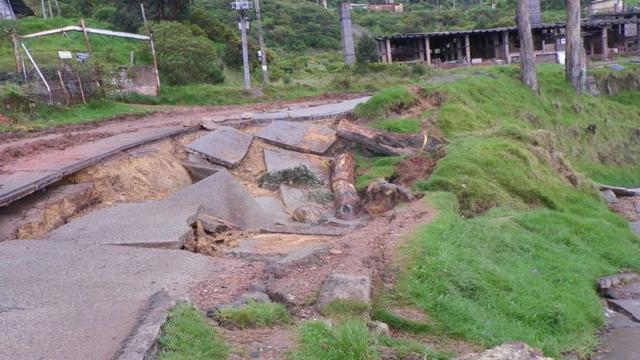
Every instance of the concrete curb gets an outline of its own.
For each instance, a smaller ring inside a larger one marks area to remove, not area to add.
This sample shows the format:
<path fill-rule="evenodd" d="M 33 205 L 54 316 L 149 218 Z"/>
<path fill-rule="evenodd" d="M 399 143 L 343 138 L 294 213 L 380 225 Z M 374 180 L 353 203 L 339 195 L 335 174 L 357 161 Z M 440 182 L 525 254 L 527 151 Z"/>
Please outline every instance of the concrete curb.
<path fill-rule="evenodd" d="M 157 351 L 157 340 L 168 317 L 168 312 L 176 305 L 176 301 L 171 298 L 165 289 L 155 293 L 150 297 L 148 302 L 141 312 L 138 321 L 131 332 L 123 342 L 121 348 L 113 357 L 114 360 L 143 360 L 154 359 Z"/>

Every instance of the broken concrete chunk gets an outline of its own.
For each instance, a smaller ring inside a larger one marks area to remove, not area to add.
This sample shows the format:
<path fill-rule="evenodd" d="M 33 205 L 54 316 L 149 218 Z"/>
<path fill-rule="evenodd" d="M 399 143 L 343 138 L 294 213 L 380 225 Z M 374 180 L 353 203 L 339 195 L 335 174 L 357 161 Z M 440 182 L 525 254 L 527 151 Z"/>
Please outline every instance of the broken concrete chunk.
<path fill-rule="evenodd" d="M 359 302 L 366 304 L 370 304 L 371 281 L 370 277 L 365 275 L 351 275 L 335 273 L 331 273 L 326 279 L 321 288 L 318 302 L 321 307 L 323 307 L 335 300 L 349 300 Z"/>
<path fill-rule="evenodd" d="M 308 203 L 307 198 L 307 194 L 303 190 L 283 184 L 279 188 L 279 194 L 282 201 L 286 208 L 294 210 Z"/>
<path fill-rule="evenodd" d="M 273 196 L 264 196 L 253 199 L 258 203 L 265 213 L 271 217 L 271 222 L 279 224 L 285 224 L 290 222 L 289 216 L 286 212 L 284 207 L 279 199 Z"/>
<path fill-rule="evenodd" d="M 298 122 L 280 121 L 276 121 L 261 130 L 255 135 L 267 142 L 286 149 L 302 152 L 322 155 L 337 141 L 335 131 L 325 126 Z"/>
<path fill-rule="evenodd" d="M 614 192 L 610 189 L 605 189 L 600 192 L 601 196 L 602 199 L 608 204 L 614 203 L 617 199 L 617 197 Z"/>
<path fill-rule="evenodd" d="M 640 235 L 640 221 L 637 221 L 630 223 L 630 228 L 634 234 L 635 233 L 636 235 Z"/>
<path fill-rule="evenodd" d="M 221 169 L 221 166 L 213 164 L 200 156 L 196 154 L 189 154 L 187 160 L 181 161 L 182 166 L 186 169 L 190 176 L 193 182 L 197 182 L 205 178 L 214 174 Z"/>
<path fill-rule="evenodd" d="M 640 300 L 629 299 L 623 300 L 618 300 L 610 299 L 606 301 L 612 309 L 621 313 L 631 318 L 636 322 L 640 322 Z"/>
<path fill-rule="evenodd" d="M 498 346 L 479 354 L 470 354 L 461 358 L 461 360 L 536 360 L 552 360 L 552 358 L 544 357 L 542 351 L 532 348 L 527 344 L 520 342 L 512 342 L 514 343 L 509 343 Z"/>
<path fill-rule="evenodd" d="M 186 146 L 189 151 L 195 152 L 214 163 L 229 167 L 234 167 L 240 163 L 247 153 L 253 139 L 252 135 L 243 132 L 230 127 L 222 126 Z"/>
<path fill-rule="evenodd" d="M 276 150 L 264 149 L 264 156 L 267 173 L 275 173 L 303 166 L 310 170 L 321 183 L 328 183 L 330 169 L 329 167 L 330 159 L 314 155 L 297 153 L 295 152 L 283 150 Z"/>
<path fill-rule="evenodd" d="M 199 222 L 205 232 L 210 234 L 214 234 L 230 230 L 237 230 L 240 228 L 238 226 L 228 221 L 226 221 L 215 216 L 206 213 L 203 207 L 199 207 L 197 214 L 190 218 L 189 217 L 188 223 L 193 226 Z"/>

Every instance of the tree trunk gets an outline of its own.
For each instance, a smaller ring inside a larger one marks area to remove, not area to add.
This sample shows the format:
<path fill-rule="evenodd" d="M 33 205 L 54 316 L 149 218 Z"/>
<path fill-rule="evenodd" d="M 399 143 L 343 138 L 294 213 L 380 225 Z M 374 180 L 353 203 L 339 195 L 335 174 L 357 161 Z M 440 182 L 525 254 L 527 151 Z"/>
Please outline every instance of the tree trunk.
<path fill-rule="evenodd" d="M 535 58 L 533 40 L 531 29 L 529 9 L 527 0 L 518 0 L 516 9 L 517 21 L 520 43 L 520 61 L 521 79 L 534 93 L 539 94 L 539 89 L 535 66 Z"/>
<path fill-rule="evenodd" d="M 411 156 L 415 154 L 425 147 L 430 150 L 436 147 L 440 142 L 436 139 L 432 137 L 427 138 L 426 135 L 402 134 L 377 131 L 357 125 L 346 120 L 341 120 L 336 131 L 337 136 L 346 140 L 354 142 L 364 147 L 370 151 L 387 156 L 398 156 L 402 155 Z"/>
<path fill-rule="evenodd" d="M 355 182 L 355 160 L 350 151 L 344 151 L 337 154 L 334 160 L 332 176 L 332 187 L 335 197 L 336 216 L 338 219 L 351 220 L 355 218 L 358 213 L 360 199 L 354 184 Z"/>
<path fill-rule="evenodd" d="M 578 93 L 582 93 L 586 91 L 586 55 L 584 51 L 581 33 L 581 29 L 580 0 L 566 0 L 567 13 L 566 36 L 566 57 L 565 66 L 567 79 Z"/>

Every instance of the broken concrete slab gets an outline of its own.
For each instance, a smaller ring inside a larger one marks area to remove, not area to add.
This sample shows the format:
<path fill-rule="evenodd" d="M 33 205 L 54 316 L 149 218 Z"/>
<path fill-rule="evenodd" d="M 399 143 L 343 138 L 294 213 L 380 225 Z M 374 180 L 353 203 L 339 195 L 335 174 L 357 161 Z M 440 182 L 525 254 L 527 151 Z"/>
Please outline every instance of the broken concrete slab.
<path fill-rule="evenodd" d="M 264 149 L 264 156 L 267 173 L 274 173 L 288 170 L 303 166 L 310 170 L 320 182 L 327 184 L 330 180 L 330 159 L 316 155 L 304 154 L 283 150 L 278 150 Z"/>
<path fill-rule="evenodd" d="M 601 344 L 599 352 L 592 358 L 595 360 L 637 360 L 640 353 L 640 332 L 640 328 L 620 328 L 609 331 L 600 341 Z"/>
<path fill-rule="evenodd" d="M 258 230 L 261 226 L 271 223 L 271 216 L 263 211 L 257 202 L 253 200 L 240 183 L 227 171 L 223 169 L 209 177 L 177 192 L 163 200 L 124 204 L 95 211 L 85 216 L 74 220 L 46 235 L 46 240 L 69 241 L 86 244 L 106 244 L 174 248 L 180 248 L 193 232 L 188 220 L 199 211 L 237 225 L 243 230 Z"/>
<path fill-rule="evenodd" d="M 308 200 L 306 192 L 300 189 L 296 188 L 283 184 L 281 184 L 278 190 L 280 198 L 285 207 L 291 212 L 300 207 L 307 204 L 311 202 Z"/>
<path fill-rule="evenodd" d="M 343 227 L 308 225 L 285 224 L 287 225 L 274 224 L 276 225 L 267 225 L 260 228 L 261 232 L 266 233 L 294 234 L 305 235 L 342 236 L 343 236 L 351 232 L 351 229 Z"/>
<path fill-rule="evenodd" d="M 244 158 L 253 140 L 253 135 L 245 133 L 230 127 L 222 126 L 186 146 L 188 151 L 196 152 L 208 160 L 214 163 L 229 167 L 236 167 Z"/>
<path fill-rule="evenodd" d="M 271 144 L 287 149 L 306 153 L 310 153 L 320 155 L 324 154 L 337 140 L 335 131 L 326 126 L 295 122 L 283 121 L 276 121 L 259 131 L 256 136 Z"/>
<path fill-rule="evenodd" d="M 265 213 L 269 215 L 272 223 L 279 224 L 286 224 L 290 222 L 289 216 L 286 212 L 284 207 L 280 200 L 273 196 L 265 196 L 253 199 L 258 203 Z"/>
<path fill-rule="evenodd" d="M 610 299 L 606 301 L 612 309 L 626 315 L 630 317 L 634 320 L 640 322 L 640 300 L 628 299 L 622 299 L 618 300 L 614 299 Z"/>
<path fill-rule="evenodd" d="M 193 182 L 197 182 L 205 178 L 214 174 L 222 168 L 220 165 L 215 165 L 203 158 L 196 154 L 189 154 L 188 159 L 181 161 L 181 165 L 186 169 L 190 176 Z"/>
<path fill-rule="evenodd" d="M 333 273 L 328 275 L 321 288 L 318 303 L 322 307 L 323 307 L 335 300 L 348 300 L 369 304 L 371 299 L 371 277 L 364 275 L 352 275 L 336 273 Z"/>
<path fill-rule="evenodd" d="M 2 342 L 0 349 L 0 359 L 113 359 L 134 329 L 147 316 L 150 296 L 165 288 L 173 300 L 188 296 L 189 286 L 213 272 L 224 273 L 227 269 L 223 259 L 215 259 L 179 250 L 164 250 L 83 244 L 79 246 L 73 242 L 25 241 L 0 242 L 0 282 L 2 286 L 0 297 L 0 335 Z"/>

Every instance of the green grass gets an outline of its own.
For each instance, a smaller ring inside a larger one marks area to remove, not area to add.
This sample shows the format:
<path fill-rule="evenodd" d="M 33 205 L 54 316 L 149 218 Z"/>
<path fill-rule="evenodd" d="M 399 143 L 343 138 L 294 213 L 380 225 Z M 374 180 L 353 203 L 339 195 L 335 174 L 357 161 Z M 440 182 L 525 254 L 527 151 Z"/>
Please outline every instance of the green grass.
<path fill-rule="evenodd" d="M 401 330 L 459 337 L 489 347 L 516 340 L 524 341 L 553 357 L 572 351 L 586 357 L 597 345 L 596 333 L 604 323 L 600 300 L 595 290 L 595 279 L 625 269 L 640 270 L 640 239 L 630 232 L 627 221 L 609 211 L 587 180 L 575 187 L 555 170 L 557 163 L 572 165 L 596 180 L 617 185 L 640 184 L 638 167 L 640 153 L 634 131 L 640 122 L 640 93 L 624 93 L 622 97 L 578 97 L 565 82 L 560 69 L 555 66 L 539 66 L 542 95 L 536 98 L 518 81 L 516 68 L 504 67 L 487 69 L 487 75 L 467 77 L 450 83 L 429 86 L 429 90 L 444 94 L 445 102 L 435 114 L 435 121 L 450 139 L 446 157 L 440 160 L 431 177 L 416 183 L 416 189 L 431 191 L 430 200 L 438 209 L 438 219 L 418 230 L 403 252 L 408 260 L 394 291 L 384 297 L 421 309 L 429 315 L 429 324 L 415 324 L 393 315 L 382 306 L 374 310 L 374 316 Z M 598 126 L 596 134 L 587 133 L 586 127 L 591 124 Z"/>
<path fill-rule="evenodd" d="M 401 359 L 412 359 L 416 358 L 431 359 L 448 359 L 447 354 L 432 351 L 417 341 L 409 339 L 399 339 L 376 333 L 369 330 L 365 322 L 361 320 L 347 320 L 336 325 L 330 326 L 321 322 L 307 322 L 299 325 L 299 346 L 289 355 L 291 360 L 372 360 L 381 358 L 382 348 L 387 348 L 394 354 L 394 358 Z"/>
<path fill-rule="evenodd" d="M 355 156 L 356 162 L 356 172 L 357 176 L 356 181 L 356 188 L 359 190 L 366 188 L 371 182 L 379 178 L 390 178 L 395 172 L 395 165 L 403 159 L 402 157 L 389 157 L 381 156 L 370 158 L 364 156 L 356 152 Z"/>
<path fill-rule="evenodd" d="M 163 333 L 158 340 L 159 348 L 158 360 L 209 360 L 226 359 L 228 355 L 228 347 L 211 326 L 207 324 L 205 319 L 193 306 L 184 304 L 178 304 L 169 314 L 168 322 L 163 326 Z"/>
<path fill-rule="evenodd" d="M 118 116 L 131 115 L 142 115 L 149 112 L 143 108 L 132 106 L 127 104 L 104 100 L 97 100 L 84 105 L 77 106 L 67 109 L 59 109 L 42 107 L 33 120 L 24 123 L 27 127 L 33 129 L 46 128 L 64 125 L 79 124 L 98 121 Z"/>
<path fill-rule="evenodd" d="M 348 321 L 334 327 L 330 327 L 321 322 L 308 322 L 301 325 L 299 331 L 299 344 L 298 348 L 294 350 L 290 357 L 293 360 L 363 360 L 376 359 L 379 357 L 377 339 L 369 331 L 365 323 L 358 321 Z"/>
<path fill-rule="evenodd" d="M 282 304 L 274 303 L 250 302 L 238 308 L 227 308 L 219 310 L 215 318 L 224 326 L 233 327 L 242 329 L 247 328 L 272 327 L 278 325 L 283 325 L 290 324 L 292 321 L 288 312 Z"/>
<path fill-rule="evenodd" d="M 404 119 L 381 119 L 374 121 L 371 125 L 373 128 L 385 131 L 395 132 L 402 133 L 415 133 L 420 132 L 421 128 L 421 124 L 419 120 L 406 118 Z"/>
<path fill-rule="evenodd" d="M 324 306 L 321 310 L 322 314 L 332 319 L 341 321 L 349 319 L 363 319 L 368 313 L 370 308 L 368 304 L 357 301 L 337 299 Z"/>
<path fill-rule="evenodd" d="M 613 97 L 578 97 L 566 83 L 561 68 L 554 65 L 540 65 L 538 71 L 542 94 L 539 98 L 535 96 L 517 80 L 517 69 L 513 67 L 488 68 L 486 76 L 474 76 L 450 83 L 431 85 L 429 90 L 444 93 L 447 99 L 436 115 L 438 125 L 449 138 L 462 133 L 482 131 L 499 127 L 512 126 L 525 129 L 543 129 L 552 132 L 556 138 L 556 146 L 574 165 L 578 170 L 587 173 L 596 165 L 623 167 L 637 164 L 640 159 L 640 137 L 634 134 L 640 123 L 640 92 L 623 93 Z M 594 124 L 597 128 L 596 134 L 587 133 L 586 128 Z M 640 185 L 640 177 L 635 181 Z"/>
<path fill-rule="evenodd" d="M 410 107 L 416 100 L 415 96 L 404 86 L 393 86 L 379 91 L 366 102 L 358 105 L 354 110 L 354 115 L 359 118 L 374 120 L 379 118 L 388 116 L 401 110 Z"/>
<path fill-rule="evenodd" d="M 99 58 L 102 64 L 110 66 L 125 65 L 129 63 L 130 54 L 133 50 L 140 62 L 150 50 L 148 46 L 140 41 L 112 37 L 92 34 L 90 41 L 93 58 Z M 25 39 L 25 44 L 29 49 L 35 59 L 41 67 L 46 68 L 54 67 L 58 65 L 57 51 L 61 50 L 76 51 L 86 51 L 84 36 L 81 32 L 71 32 L 64 36 L 59 34 L 33 39 Z M 17 29 L 18 34 L 24 35 L 40 31 L 72 25 L 79 25 L 81 20 L 58 17 L 47 19 L 35 17 L 28 17 L 17 21 L 11 20 L 0 20 L 0 32 L 13 28 Z M 15 64 L 11 44 L 7 36 L 2 35 L 0 39 L 0 71 L 15 71 Z M 112 25 L 91 19 L 86 19 L 86 26 L 110 29 Z"/>

